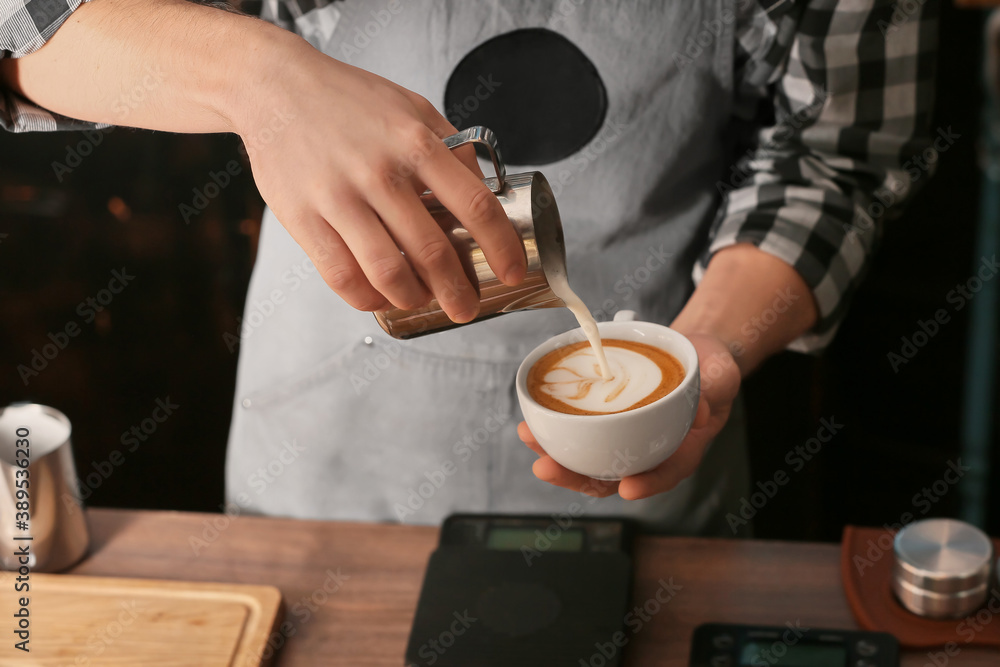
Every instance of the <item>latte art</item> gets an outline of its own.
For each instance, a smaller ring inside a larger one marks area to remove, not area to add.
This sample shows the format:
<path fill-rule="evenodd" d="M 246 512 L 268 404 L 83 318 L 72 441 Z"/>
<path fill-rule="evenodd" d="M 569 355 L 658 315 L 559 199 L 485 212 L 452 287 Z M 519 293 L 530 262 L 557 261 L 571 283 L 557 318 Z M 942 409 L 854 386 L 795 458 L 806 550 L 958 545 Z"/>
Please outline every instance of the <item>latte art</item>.
<path fill-rule="evenodd" d="M 664 396 L 678 386 L 684 377 L 684 371 L 679 361 L 663 350 L 644 343 L 613 339 L 604 339 L 603 346 L 611 376 L 606 380 L 602 375 L 600 364 L 592 346 L 586 340 L 549 352 L 530 369 L 527 385 L 532 398 L 544 407 L 564 413 L 588 415 L 609 414 L 631 410 L 648 404 Z"/>

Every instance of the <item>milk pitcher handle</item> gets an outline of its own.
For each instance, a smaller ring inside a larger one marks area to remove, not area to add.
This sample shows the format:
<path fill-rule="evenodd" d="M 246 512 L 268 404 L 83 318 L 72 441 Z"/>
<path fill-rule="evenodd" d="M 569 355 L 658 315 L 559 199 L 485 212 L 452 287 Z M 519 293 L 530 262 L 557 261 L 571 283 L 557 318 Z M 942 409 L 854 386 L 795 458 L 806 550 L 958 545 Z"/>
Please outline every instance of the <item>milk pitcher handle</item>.
<path fill-rule="evenodd" d="M 444 143 L 447 148 L 452 149 L 468 144 L 479 144 L 484 146 L 488 152 L 496 172 L 496 176 L 484 179 L 484 182 L 495 195 L 503 190 L 505 183 L 505 169 L 495 135 L 492 130 L 483 126 L 472 126 L 458 133 L 445 138 Z"/>

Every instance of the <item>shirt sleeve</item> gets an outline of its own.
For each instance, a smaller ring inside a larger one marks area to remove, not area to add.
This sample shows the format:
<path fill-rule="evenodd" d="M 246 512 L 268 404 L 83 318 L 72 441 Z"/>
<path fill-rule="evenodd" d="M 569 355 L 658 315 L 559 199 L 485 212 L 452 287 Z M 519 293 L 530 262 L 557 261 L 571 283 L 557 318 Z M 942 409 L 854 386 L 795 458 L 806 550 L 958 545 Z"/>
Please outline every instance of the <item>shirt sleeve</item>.
<path fill-rule="evenodd" d="M 20 58 L 38 50 L 85 0 L 0 0 L 0 58 Z M 66 117 L 37 106 L 10 90 L 0 88 L 0 127 L 11 132 L 87 129 L 102 126 Z"/>
<path fill-rule="evenodd" d="M 18 58 L 31 54 L 43 46 L 81 4 L 90 0 L 0 0 L 0 58 Z M 83 121 L 64 116 L 38 106 L 13 91 L 0 87 L 0 128 L 12 132 L 79 130 L 110 127 L 109 124 Z M 223 0 L 191 0 L 199 3 L 233 11 L 231 4 Z"/>
<path fill-rule="evenodd" d="M 948 127 L 930 133 L 937 37 L 938 0 L 908 0 L 904 2 L 815 0 L 807 3 L 773 2 L 774 12 L 756 5 L 737 29 L 737 80 L 736 123 L 755 117 L 748 147 L 719 184 L 723 202 L 711 233 L 709 246 L 694 268 L 695 281 L 699 281 L 713 253 L 737 243 L 750 243 L 794 267 L 810 287 L 820 314 L 817 326 L 789 346 L 793 350 L 815 352 L 829 344 L 866 269 L 886 220 L 899 216 L 904 201 L 930 176 L 938 157 L 956 138 Z M 762 108 L 771 118 L 760 122 Z"/>
<path fill-rule="evenodd" d="M 294 20 L 293 11 L 298 11 L 300 16 L 299 3 L 295 0 L 260 0 L 260 5 L 258 15 L 264 20 L 274 24 L 287 30 L 294 31 Z"/>
<path fill-rule="evenodd" d="M 244 11 L 258 15 L 262 19 L 287 30 L 298 33 L 316 46 L 316 42 L 310 38 L 312 34 L 318 27 L 321 33 L 332 31 L 334 25 L 314 25 L 309 18 L 310 13 L 319 10 L 323 10 L 333 4 L 338 4 L 340 0 L 243 0 L 247 7 Z M 334 16 L 340 16 L 338 11 Z M 345 7 L 344 11 L 351 11 Z M 254 10 L 248 9 L 252 6 Z"/>

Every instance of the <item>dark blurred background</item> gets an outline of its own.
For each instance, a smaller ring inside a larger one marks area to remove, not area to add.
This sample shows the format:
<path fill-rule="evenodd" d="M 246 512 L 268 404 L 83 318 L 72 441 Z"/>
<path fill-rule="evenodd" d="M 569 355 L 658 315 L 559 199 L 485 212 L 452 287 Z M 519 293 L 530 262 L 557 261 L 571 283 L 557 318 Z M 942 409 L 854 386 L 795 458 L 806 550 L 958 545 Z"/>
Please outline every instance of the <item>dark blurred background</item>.
<path fill-rule="evenodd" d="M 27 399 L 58 407 L 73 421 L 76 464 L 90 506 L 218 511 L 223 500 L 223 464 L 232 403 L 238 349 L 233 344 L 256 249 L 262 205 L 235 137 L 174 135 L 118 128 L 87 133 L 0 134 L 0 369 L 0 405 Z M 914 496 L 931 487 L 960 456 L 969 310 L 955 311 L 945 295 L 972 276 L 978 263 L 975 242 L 980 206 L 983 12 L 955 10 L 948 2 L 943 9 L 935 128 L 950 128 L 961 137 L 941 156 L 935 178 L 923 189 L 903 218 L 891 223 L 867 281 L 832 347 L 820 358 L 785 353 L 773 359 L 745 384 L 754 478 L 762 483 L 791 468 L 786 455 L 816 436 L 823 418 L 844 425 L 754 517 L 756 537 L 838 540 L 844 524 L 880 525 L 897 522 L 908 512 L 916 516 L 961 516 L 964 508 L 960 488 L 916 501 Z M 943 307 L 952 317 L 917 355 L 895 372 L 886 356 Z M 986 499 L 985 528 L 1000 535 L 996 493 Z M 241 170 L 224 188 L 208 186 L 235 159 Z M 119 294 L 108 289 L 114 270 L 133 277 Z M 151 420 L 158 401 L 176 406 L 162 424 Z M 1000 460 L 994 409 L 991 454 Z M 997 471 L 988 473 L 986 489 L 996 489 Z M 115 448 L 124 454 L 118 466 L 108 458 Z M 67 325 L 80 327 L 77 336 L 64 336 Z"/>

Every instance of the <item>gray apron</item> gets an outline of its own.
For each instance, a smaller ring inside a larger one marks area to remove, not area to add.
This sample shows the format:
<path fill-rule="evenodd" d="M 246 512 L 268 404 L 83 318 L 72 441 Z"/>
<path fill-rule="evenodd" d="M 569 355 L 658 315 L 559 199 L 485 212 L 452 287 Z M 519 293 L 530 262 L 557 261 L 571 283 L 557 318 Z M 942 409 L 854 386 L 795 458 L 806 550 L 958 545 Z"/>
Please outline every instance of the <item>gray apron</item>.
<path fill-rule="evenodd" d="M 557 309 L 518 313 L 401 343 L 385 335 L 370 313 L 354 311 L 326 286 L 300 248 L 268 210 L 244 314 L 236 395 L 226 468 L 227 499 L 245 511 L 305 518 L 438 523 L 452 511 L 634 516 L 651 529 L 679 533 L 731 534 L 724 518 L 747 490 L 747 465 L 739 404 L 729 427 L 714 441 L 697 473 L 670 492 L 632 503 L 615 496 L 598 500 L 539 481 L 530 470 L 536 456 L 515 435 L 520 416 L 514 391 L 515 372 L 524 355 L 545 339 L 577 325 L 567 310 Z M 732 151 L 726 140 L 732 102 L 733 0 L 688 3 L 635 0 L 617 3 L 515 1 L 473 2 L 407 1 L 362 49 L 342 49 L 373 21 L 370 4 L 351 0 L 318 8 L 296 19 L 297 30 L 330 56 L 350 52 L 350 63 L 423 95 L 441 108 L 447 77 L 466 53 L 491 37 L 522 28 L 546 27 L 566 37 L 592 60 L 607 89 L 608 107 L 604 125 L 582 151 L 540 168 L 554 186 L 565 232 L 570 283 L 599 319 L 611 319 L 618 309 L 636 310 L 639 319 L 668 324 L 691 294 L 691 267 L 704 246 L 718 203 L 716 185 Z M 508 165 L 510 174 L 535 169 L 532 165 Z"/>

